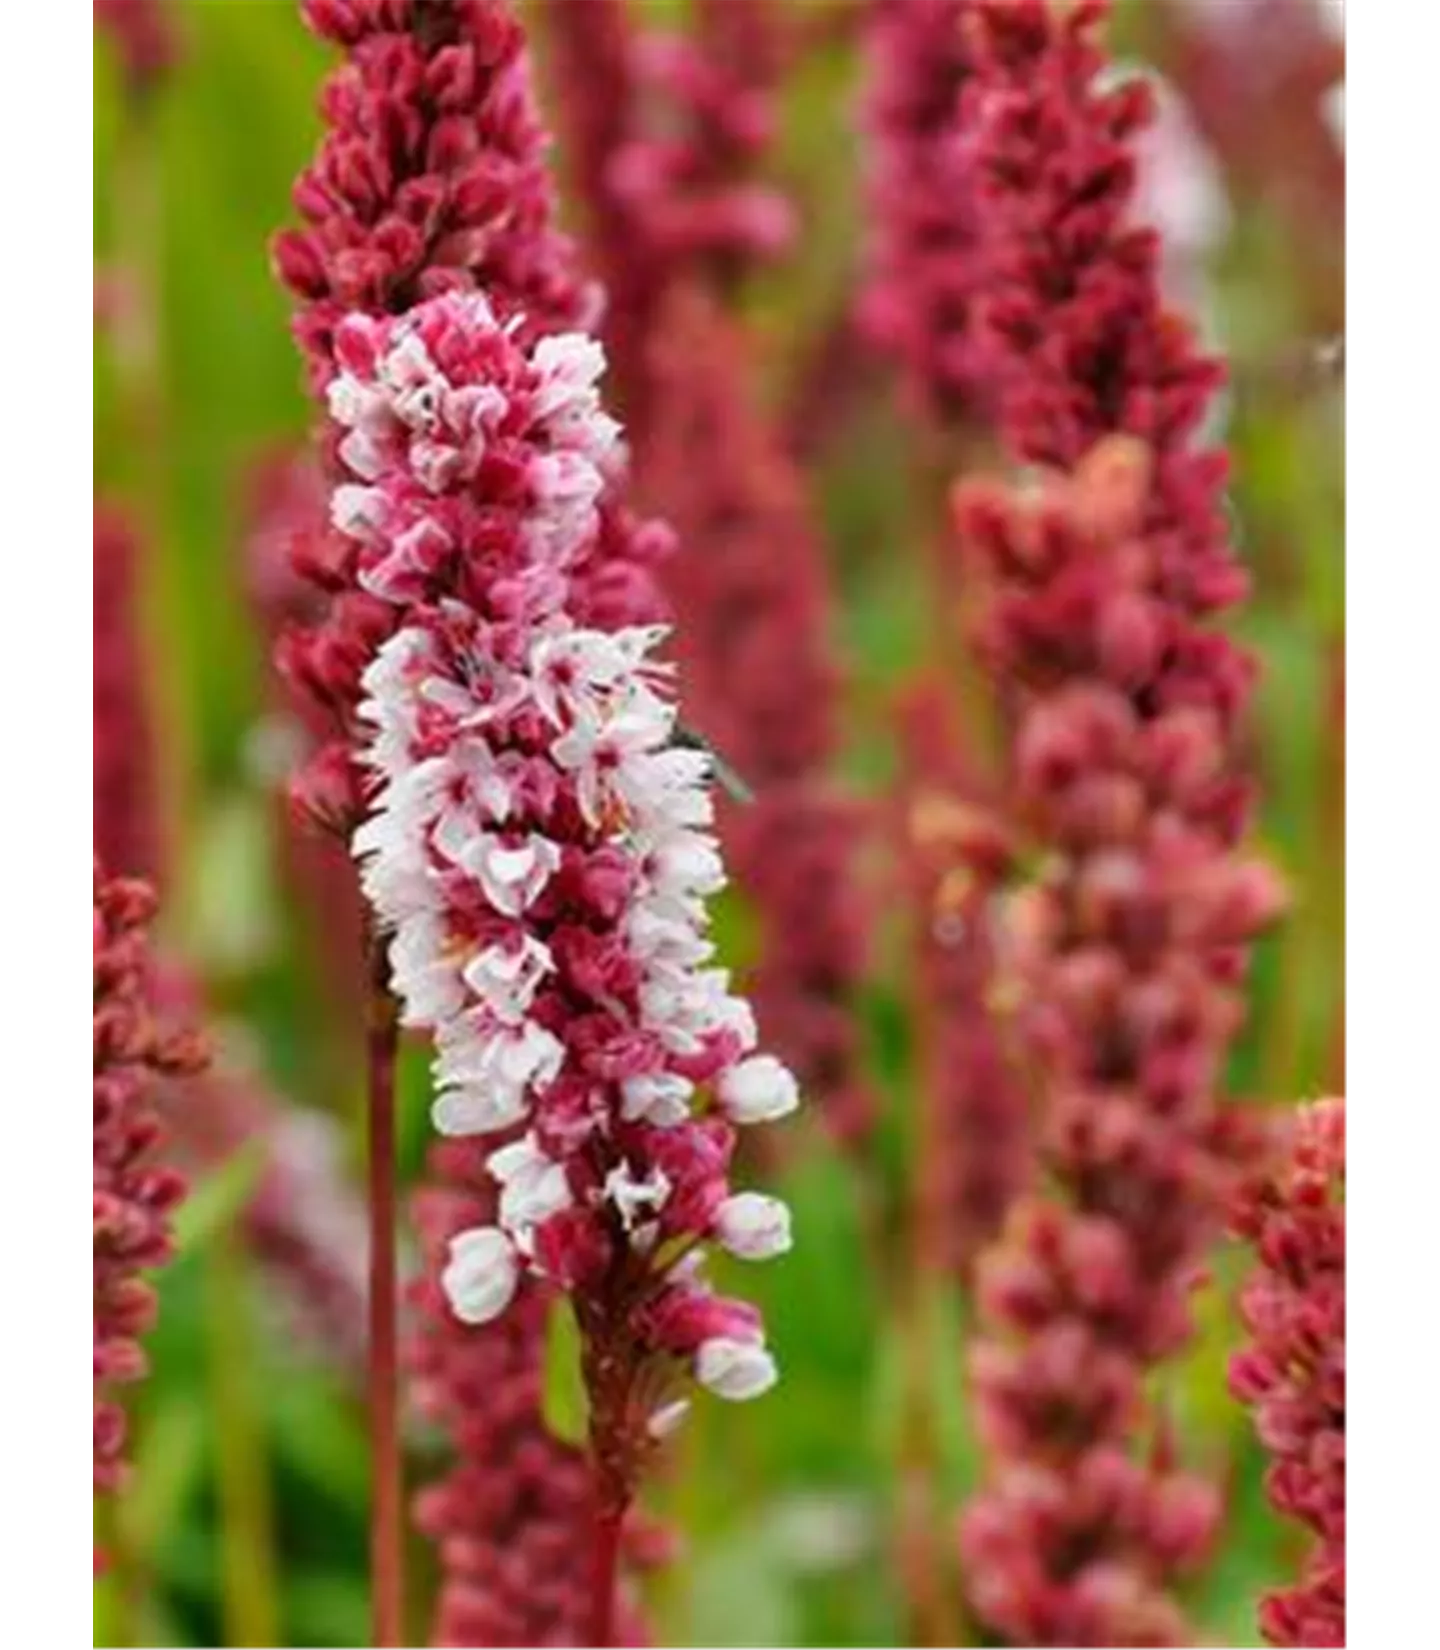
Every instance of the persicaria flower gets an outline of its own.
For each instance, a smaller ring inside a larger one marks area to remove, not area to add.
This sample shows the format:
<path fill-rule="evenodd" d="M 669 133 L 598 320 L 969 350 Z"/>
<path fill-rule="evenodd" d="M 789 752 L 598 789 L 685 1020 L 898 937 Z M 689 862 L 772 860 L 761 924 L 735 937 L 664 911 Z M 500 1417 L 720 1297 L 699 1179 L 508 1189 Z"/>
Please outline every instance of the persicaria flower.
<path fill-rule="evenodd" d="M 699 1245 L 712 1239 L 774 1254 L 789 1235 L 779 1205 L 734 1200 L 727 1179 L 736 1122 L 792 1110 L 796 1084 L 778 1060 L 757 1054 L 754 1017 L 713 962 L 704 900 L 725 881 L 713 833 L 707 754 L 672 744 L 675 716 L 657 626 L 596 627 L 576 621 L 574 581 L 600 530 L 600 506 L 624 467 L 616 427 L 598 404 L 599 349 L 580 335 L 555 336 L 529 348 L 475 295 L 440 297 L 397 323 L 351 318 L 335 335 L 342 370 L 329 395 L 355 481 L 336 490 L 335 521 L 357 542 L 360 583 L 408 615 L 365 674 L 368 760 L 382 783 L 372 816 L 354 837 L 368 898 L 395 935 L 389 956 L 406 1023 L 431 1030 L 437 1047 L 435 1124 L 445 1135 L 501 1135 L 485 1166 L 499 1190 L 495 1222 L 454 1235 L 444 1283 L 458 1315 L 480 1323 L 504 1313 L 527 1274 L 573 1293 L 583 1329 L 624 1318 L 635 1355 L 692 1361 L 698 1378 L 726 1397 L 754 1396 L 775 1377 L 755 1311 L 712 1295 L 698 1278 Z"/>
<path fill-rule="evenodd" d="M 572 1561 L 592 1538 L 592 1487 L 583 1450 L 548 1431 L 543 1414 L 541 1369 L 550 1296 L 542 1284 L 526 1279 L 505 1314 L 479 1328 L 458 1319 L 440 1279 L 452 1236 L 494 1217 L 495 1189 L 481 1174 L 484 1145 L 478 1140 L 440 1140 L 432 1147 L 425 1186 L 416 1197 L 415 1216 L 427 1263 L 409 1292 L 416 1322 L 408 1348 L 409 1388 L 419 1411 L 445 1434 L 455 1456 L 443 1476 L 420 1491 L 414 1504 L 415 1523 L 434 1543 L 441 1574 L 430 1642 L 451 1645 L 554 1645 L 587 1643 L 590 1593 L 586 1568 Z M 624 1527 L 623 1556 L 627 1570 L 664 1561 L 666 1533 L 633 1517 Z M 649 1642 L 628 1588 L 621 1596 L 621 1643 Z M 660 1428 L 681 1418 L 659 1416 Z"/>
<path fill-rule="evenodd" d="M 160 833 L 155 800 L 154 737 L 145 697 L 144 662 L 136 615 L 138 542 L 130 526 L 115 509 L 96 507 L 93 520 L 93 793 L 95 850 L 109 868 L 130 875 L 155 873 Z"/>
<path fill-rule="evenodd" d="M 182 1177 L 156 1160 L 163 1130 L 153 1104 L 153 1088 L 161 1078 L 197 1071 L 203 1060 L 193 1036 L 163 1030 L 153 1012 L 146 926 L 155 905 L 148 884 L 105 876 L 97 865 L 94 871 L 93 1125 L 94 1353 L 94 1488 L 113 1492 L 123 1481 L 124 1414 L 113 1388 L 140 1378 L 147 1367 L 138 1341 L 155 1319 L 155 1294 L 141 1274 L 167 1261 L 171 1251 L 170 1217 L 185 1193 Z"/>
<path fill-rule="evenodd" d="M 1233 1395 L 1254 1407 L 1257 1432 L 1273 1459 L 1265 1482 L 1272 1504 L 1313 1531 L 1318 1540 L 1299 1584 L 1270 1594 L 1261 1603 L 1260 1622 L 1267 1641 L 1281 1646 L 1345 1644 L 1345 1115 L 1343 1099 L 1331 1097 L 1302 1108 L 1292 1121 L 1278 1163 L 1245 1187 L 1235 1209 L 1234 1228 L 1253 1248 L 1258 1261 L 1240 1296 L 1240 1314 L 1253 1343 L 1231 1361 L 1229 1376 Z"/>

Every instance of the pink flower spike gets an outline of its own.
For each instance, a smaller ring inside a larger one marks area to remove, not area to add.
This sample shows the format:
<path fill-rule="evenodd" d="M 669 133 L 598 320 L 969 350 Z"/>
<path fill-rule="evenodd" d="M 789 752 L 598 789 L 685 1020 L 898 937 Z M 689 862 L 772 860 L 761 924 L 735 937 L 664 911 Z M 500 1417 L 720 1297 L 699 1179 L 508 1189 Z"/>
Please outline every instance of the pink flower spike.
<path fill-rule="evenodd" d="M 155 1012 L 153 970 L 145 931 L 155 905 L 147 884 L 104 876 L 98 865 L 94 869 L 93 1135 L 94 1157 L 93 1235 L 94 1251 L 94 1488 L 111 1493 L 123 1483 L 126 1422 L 113 1388 L 140 1378 L 147 1367 L 138 1341 L 154 1322 L 155 1296 L 142 1274 L 166 1262 L 172 1253 L 171 1216 L 186 1192 L 182 1177 L 156 1160 L 165 1135 L 155 1104 L 155 1089 L 166 1078 L 193 1074 L 205 1064 L 202 1047 L 192 1034 L 163 1031 Z"/>
<path fill-rule="evenodd" d="M 1253 1408 L 1257 1433 L 1273 1459 L 1265 1483 L 1275 1508 L 1308 1527 L 1317 1539 L 1300 1581 L 1261 1600 L 1260 1624 L 1268 1643 L 1286 1646 L 1345 1644 L 1345 1102 L 1333 1097 L 1299 1108 L 1282 1132 L 1276 1162 L 1242 1189 L 1233 1214 L 1233 1228 L 1255 1251 L 1256 1264 L 1240 1295 L 1240 1313 L 1253 1344 L 1230 1361 L 1231 1393 Z"/>
<path fill-rule="evenodd" d="M 407 1021 L 435 1035 L 436 1125 L 447 1135 L 501 1135 L 484 1166 L 498 1190 L 494 1223 L 453 1236 L 442 1284 L 459 1317 L 478 1324 L 506 1313 L 525 1278 L 572 1293 L 589 1356 L 630 1389 L 647 1367 L 669 1368 L 707 1341 L 719 1346 L 695 1365 L 722 1396 L 756 1396 L 776 1378 L 754 1312 L 697 1293 L 694 1328 L 683 1335 L 657 1304 L 677 1292 L 672 1256 L 712 1240 L 755 1260 L 789 1247 L 785 1207 L 755 1192 L 730 1197 L 726 1176 L 737 1122 L 784 1116 L 799 1102 L 794 1078 L 774 1056 L 754 1054 L 754 1018 L 710 959 L 705 899 L 724 883 L 704 753 L 674 747 L 670 675 L 652 655 L 664 632 L 655 626 L 599 627 L 582 621 L 585 564 L 623 474 L 595 387 L 596 355 L 583 338 L 529 348 L 479 295 L 450 294 L 368 330 L 330 399 L 338 417 L 367 424 L 383 462 L 367 483 L 347 483 L 347 520 L 361 577 L 393 567 L 397 546 L 427 522 L 441 522 L 453 546 L 442 600 L 405 606 L 405 620 L 365 671 L 361 712 L 376 789 L 372 815 L 354 835 L 366 892 L 391 938 L 392 980 Z M 466 409 L 481 403 L 502 410 L 504 432 L 477 445 Z M 573 465 L 564 488 L 537 479 L 536 459 L 565 453 Z M 497 810 L 477 775 L 504 777 L 507 806 Z M 437 487 L 433 453 L 452 453 Z"/>

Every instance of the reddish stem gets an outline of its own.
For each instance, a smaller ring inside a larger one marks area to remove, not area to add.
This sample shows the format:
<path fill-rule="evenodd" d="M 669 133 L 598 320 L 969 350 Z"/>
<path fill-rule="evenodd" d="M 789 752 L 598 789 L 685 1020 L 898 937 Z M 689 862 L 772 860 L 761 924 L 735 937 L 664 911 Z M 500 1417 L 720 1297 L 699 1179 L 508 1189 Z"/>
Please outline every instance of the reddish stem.
<path fill-rule="evenodd" d="M 389 990 L 384 944 L 373 934 L 370 940 L 370 979 L 367 1023 L 369 1190 L 369 1396 L 373 1486 L 370 1535 L 372 1587 L 372 1636 L 375 1647 L 397 1647 L 403 1645 L 403 1484 L 398 1421 L 395 1145 L 395 1073 L 398 1039 L 397 1005 Z"/>
<path fill-rule="evenodd" d="M 618 1644 L 616 1630 L 616 1610 L 620 1543 L 625 1507 L 612 1504 L 597 1471 L 597 1499 L 592 1556 L 591 1629 L 588 1642 L 598 1650 Z"/>

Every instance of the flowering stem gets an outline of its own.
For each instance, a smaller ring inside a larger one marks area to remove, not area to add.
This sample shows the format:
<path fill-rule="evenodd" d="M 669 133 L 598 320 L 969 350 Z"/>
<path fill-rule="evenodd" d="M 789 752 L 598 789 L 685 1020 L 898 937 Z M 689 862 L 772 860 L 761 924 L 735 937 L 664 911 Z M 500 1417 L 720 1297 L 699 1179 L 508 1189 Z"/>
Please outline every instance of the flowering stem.
<path fill-rule="evenodd" d="M 635 1367 L 622 1342 L 628 1315 L 622 1290 L 611 1291 L 580 1313 L 585 1344 L 583 1369 L 590 1413 L 590 1448 L 594 1502 L 589 1643 L 598 1649 L 615 1645 L 620 1546 L 623 1525 L 634 1491 L 636 1449 L 630 1434 Z"/>
<path fill-rule="evenodd" d="M 370 978 L 367 1034 L 369 1163 L 369 1391 L 373 1484 L 370 1539 L 373 1641 L 376 1646 L 393 1647 L 403 1644 L 402 1473 L 398 1426 L 395 1144 L 395 1073 L 398 1039 L 397 1007 L 388 987 L 388 969 L 383 943 L 372 933 L 369 946 Z"/>
<path fill-rule="evenodd" d="M 620 1539 L 625 1510 L 624 1506 L 610 1504 L 603 1488 L 597 1484 L 597 1499 L 592 1560 L 591 1625 L 589 1642 L 599 1650 L 617 1644 L 615 1625 Z"/>

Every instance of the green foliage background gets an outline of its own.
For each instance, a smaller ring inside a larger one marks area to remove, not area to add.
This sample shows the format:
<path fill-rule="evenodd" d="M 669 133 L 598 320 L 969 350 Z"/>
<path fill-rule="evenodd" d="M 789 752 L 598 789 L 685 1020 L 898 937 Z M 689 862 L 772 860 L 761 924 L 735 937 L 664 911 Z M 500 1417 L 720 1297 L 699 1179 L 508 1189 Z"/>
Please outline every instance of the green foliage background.
<path fill-rule="evenodd" d="M 181 7 L 184 59 L 147 109 L 127 109 L 110 56 L 96 45 L 96 262 L 129 273 L 155 319 L 96 347 L 96 493 L 126 499 L 149 538 L 144 614 L 164 756 L 168 832 L 167 940 L 202 969 L 222 1014 L 221 1034 L 292 1098 L 344 1120 L 358 1165 L 356 1037 L 317 982 L 315 937 L 285 900 L 275 871 L 277 814 L 253 758 L 267 706 L 266 660 L 243 593 L 247 478 L 259 453 L 303 432 L 307 417 L 284 299 L 267 269 L 267 239 L 288 214 L 288 187 L 318 136 L 314 100 L 326 60 L 286 0 L 199 0 Z M 948 1555 L 955 1511 L 977 1468 L 963 1390 L 964 1303 L 937 1291 L 916 1303 L 876 1268 L 873 1230 L 904 1189 L 914 1099 L 903 978 L 882 970 L 866 1009 L 888 1114 L 864 1177 L 811 1139 L 786 1174 L 799 1238 L 794 1254 L 746 1279 L 764 1299 L 785 1378 L 773 1396 L 741 1411 L 702 1402 L 655 1501 L 684 1532 L 684 1553 L 650 1598 L 657 1642 L 679 1644 L 897 1644 L 911 1632 L 895 1559 L 910 1335 L 921 1322 L 939 1482 L 934 1535 Z M 104 1532 L 122 1561 L 96 1588 L 96 1644 L 357 1644 L 366 1637 L 364 1412 L 350 1380 L 297 1347 L 234 1236 L 254 1168 L 243 1155 L 199 1189 L 183 1224 L 180 1260 L 163 1276 L 151 1379 L 135 1390 L 135 1480 Z M 1252 1024 L 1234 1059 L 1233 1091 L 1278 1102 L 1335 1085 L 1342 981 L 1342 434 L 1337 392 L 1267 390 L 1265 361 L 1306 334 L 1305 252 L 1259 201 L 1243 200 L 1215 277 L 1218 317 L 1238 370 L 1229 418 L 1237 452 L 1236 523 L 1258 590 L 1244 627 L 1265 660 L 1252 753 L 1264 786 L 1262 840 L 1296 888 L 1294 915 L 1256 961 Z M 854 677 L 845 772 L 878 795 L 889 771 L 889 696 L 929 646 L 924 565 L 939 483 L 883 389 L 843 431 L 814 482 L 843 597 L 841 637 Z M 1223 1384 L 1234 1257 L 1220 1256 L 1196 1350 L 1163 1384 L 1188 1454 L 1223 1478 L 1230 1507 L 1223 1544 L 1192 1605 L 1212 1642 L 1254 1643 L 1253 1598 L 1293 1563 L 1294 1543 L 1263 1505 L 1258 1453 Z M 816 316 L 837 299 L 857 253 L 848 58 L 837 51 L 811 66 L 791 90 L 784 166 L 806 192 L 809 231 L 798 259 L 754 294 L 753 313 L 778 385 Z M 405 1163 L 413 1176 L 427 1128 L 424 1061 L 412 1054 L 405 1072 Z M 429 1556 L 416 1545 L 416 1635 L 424 1632 Z M 1123 27 L 1143 51 L 1150 17 L 1132 4 Z"/>

